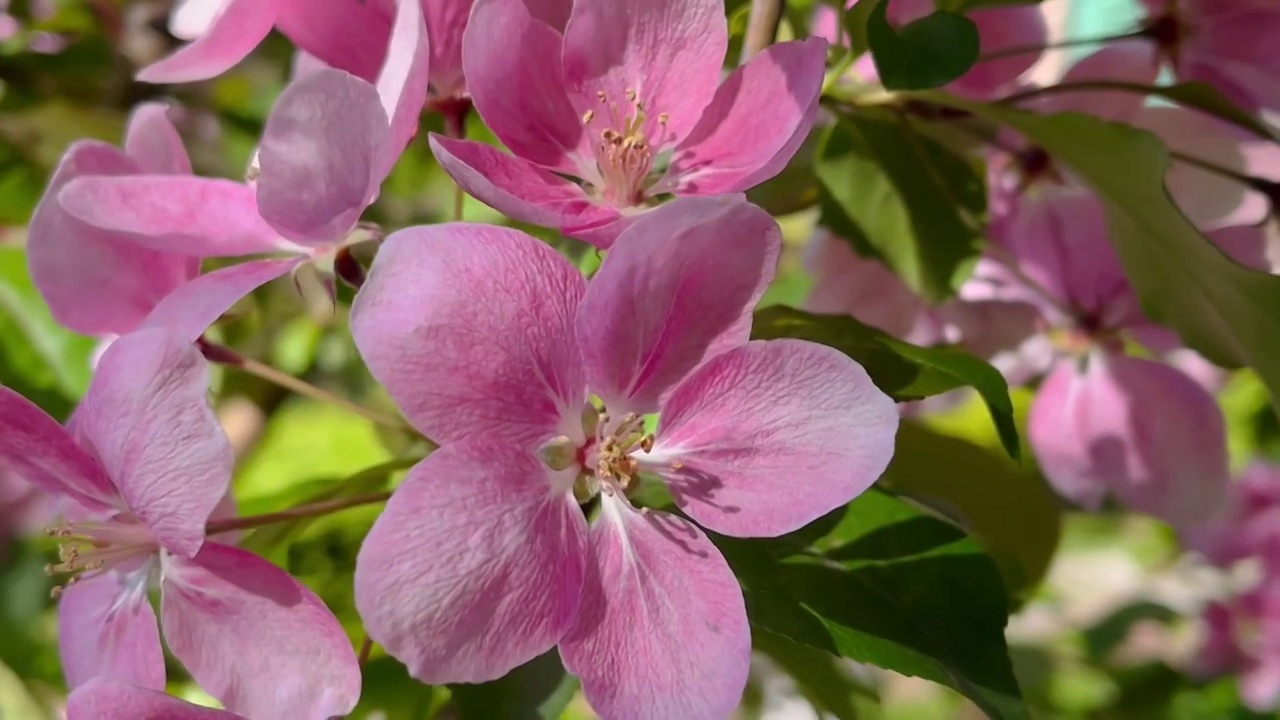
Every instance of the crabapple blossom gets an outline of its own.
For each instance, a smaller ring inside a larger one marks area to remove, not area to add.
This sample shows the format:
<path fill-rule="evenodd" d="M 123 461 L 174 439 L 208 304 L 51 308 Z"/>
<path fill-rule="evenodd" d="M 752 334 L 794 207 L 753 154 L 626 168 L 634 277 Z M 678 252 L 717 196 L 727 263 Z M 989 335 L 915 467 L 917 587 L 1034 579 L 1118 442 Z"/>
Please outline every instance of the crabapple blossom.
<path fill-rule="evenodd" d="M 481 143 L 432 135 L 431 144 L 440 163 L 464 190 L 513 219 L 558 229 L 569 235 L 606 248 L 626 224 L 663 195 L 718 195 L 741 192 L 780 173 L 806 137 L 816 115 L 824 68 L 826 44 L 821 38 L 774 44 L 720 81 L 729 34 L 721 0 L 574 0 L 570 14 L 568 3 L 530 3 L 526 0 L 478 0 L 463 39 L 463 66 L 476 111 L 512 154 Z"/>
<path fill-rule="evenodd" d="M 66 720 L 247 720 L 240 715 L 224 711 L 197 706 L 157 691 L 125 684 L 109 680 L 95 679 L 76 689 L 67 697 Z"/>
<path fill-rule="evenodd" d="M 682 198 L 645 214 L 621 234 L 590 283 L 553 249 L 515 230 L 464 223 L 408 229 L 389 236 L 352 308 L 353 337 L 368 366 L 414 425 L 443 446 L 411 471 L 369 533 L 356 562 L 356 604 L 371 636 L 427 683 L 487 681 L 557 646 L 567 669 L 581 678 L 587 700 L 604 718 L 729 717 L 745 687 L 751 643 L 741 591 L 728 565 L 698 525 L 678 515 L 635 507 L 629 497 L 647 477 L 661 477 L 681 511 L 702 526 L 727 535 L 774 536 L 799 528 L 864 491 L 882 473 L 892 454 L 898 412 L 857 363 L 831 348 L 796 340 L 748 341 L 751 311 L 773 274 L 780 243 L 779 228 L 764 211 L 732 198 Z M 589 524 L 578 504 L 599 502 L 599 516 Z M 657 412 L 660 416 L 652 433 L 644 416 Z"/>
<path fill-rule="evenodd" d="M 68 686 L 74 688 L 100 676 L 158 691 L 165 687 L 165 666 L 157 621 L 147 594 L 154 583 L 160 585 L 162 626 L 167 646 L 203 688 L 233 710 L 254 718 L 298 717 L 320 719 L 352 710 L 360 691 L 360 675 L 354 653 L 340 626 L 320 600 L 281 570 L 251 553 L 206 539 L 206 524 L 226 496 L 235 456 L 207 401 L 209 366 L 188 339 L 155 328 L 124 336 L 105 350 L 86 396 L 65 428 L 13 391 L 0 387 L 0 462 L 61 502 L 67 523 L 49 532 L 60 542 L 60 562 L 48 571 L 69 578 L 59 592 L 59 644 Z"/>
<path fill-rule="evenodd" d="M 1197 659 L 1197 670 L 1205 674 L 1230 673 L 1238 674 L 1240 698 L 1246 707 L 1260 713 L 1272 712 L 1280 706 L 1280 585 L 1274 578 L 1260 584 L 1251 590 L 1225 601 L 1212 603 L 1206 608 L 1202 618 L 1207 637 Z"/>
<path fill-rule="evenodd" d="M 1280 575 L 1280 468 L 1270 463 L 1255 462 L 1242 473 L 1230 487 L 1228 501 L 1218 514 L 1204 523 L 1189 529 L 1183 534 L 1186 544 L 1216 564 L 1226 567 L 1233 563 L 1249 558 L 1260 558 L 1263 562 L 1265 570 L 1269 575 Z"/>

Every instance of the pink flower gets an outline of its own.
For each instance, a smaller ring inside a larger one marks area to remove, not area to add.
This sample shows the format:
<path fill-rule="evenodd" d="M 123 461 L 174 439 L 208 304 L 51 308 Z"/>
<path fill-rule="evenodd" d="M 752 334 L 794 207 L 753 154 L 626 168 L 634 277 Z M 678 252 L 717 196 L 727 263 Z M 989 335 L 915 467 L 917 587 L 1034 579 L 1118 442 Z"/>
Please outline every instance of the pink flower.
<path fill-rule="evenodd" d="M 982 54 L 991 54 L 1022 47 L 1034 47 L 1048 42 L 1047 29 L 1042 11 L 1033 5 L 983 9 L 966 13 L 978 28 Z M 1008 89 L 1039 60 L 1040 52 L 1025 52 L 976 63 L 965 75 L 948 85 L 947 89 L 958 94 L 981 99 L 990 98 Z M 904 25 L 931 14 L 937 8 L 931 0 L 892 0 L 887 7 L 887 18 L 896 26 Z M 834 43 L 837 36 L 837 12 L 831 5 L 819 3 L 815 11 L 811 33 Z M 878 82 L 878 74 L 868 52 L 855 64 L 855 71 L 863 81 Z M 857 0 L 849 0 L 848 7 L 852 8 Z"/>
<path fill-rule="evenodd" d="M 124 336 L 105 351 L 88 392 L 66 429 L 14 392 L 0 387 L 0 461 L 36 486 L 64 502 L 68 523 L 53 533 L 61 540 L 60 563 L 49 570 L 71 576 L 59 606 L 59 642 L 68 685 L 73 688 L 101 676 L 160 691 L 165 687 L 165 667 L 156 620 L 147 594 L 158 580 L 166 645 L 204 689 L 234 711 L 255 717 L 325 718 L 350 711 L 359 695 L 360 675 L 353 651 L 340 626 L 317 597 L 278 568 L 250 553 L 205 539 L 206 523 L 227 493 L 235 455 L 206 400 L 209 367 L 189 340 L 156 329 Z"/>
<path fill-rule="evenodd" d="M 30 534 L 45 526 L 54 515 L 54 508 L 48 497 L 5 467 L 0 466 L 0 547 L 6 539 Z"/>
<path fill-rule="evenodd" d="M 718 195 L 743 191 L 781 172 L 807 134 L 816 114 L 824 68 L 826 43 L 821 39 L 775 44 L 720 82 L 727 41 L 727 26 L 720 0 L 575 0 L 570 15 L 568 3 L 533 3 L 528 0 L 478 0 L 463 39 L 464 70 L 477 112 L 513 155 L 481 143 L 431 136 L 432 146 L 441 164 L 466 191 L 513 219 L 557 229 L 605 248 L 633 216 L 663 195 Z"/>
<path fill-rule="evenodd" d="M 1233 673 L 1239 675 L 1239 692 L 1244 705 L 1253 711 L 1263 713 L 1274 711 L 1280 706 L 1280 585 L 1272 579 L 1247 592 L 1223 602 L 1213 603 L 1206 608 L 1202 619 L 1207 635 L 1197 659 L 1197 670 L 1205 674 Z"/>
<path fill-rule="evenodd" d="M 1224 566 L 1252 557 L 1261 558 L 1270 573 L 1280 573 L 1280 466 L 1259 462 L 1250 466 L 1229 488 L 1229 500 L 1219 513 L 1204 524 L 1189 529 L 1184 535 L 1188 546 L 1206 556 L 1211 562 Z"/>
<path fill-rule="evenodd" d="M 1172 68 L 1178 81 L 1201 81 L 1215 86 L 1231 99 L 1250 110 L 1280 108 L 1280 55 L 1273 40 L 1280 31 L 1280 7 L 1269 0 L 1143 0 L 1148 12 L 1146 24 L 1148 35 L 1154 39 L 1163 58 Z"/>
<path fill-rule="evenodd" d="M 325 68 L 304 74 L 281 93 L 267 120 L 257 157 L 257 177 L 248 182 L 180 175 L 83 176 L 67 182 L 57 194 L 58 206 L 69 216 L 100 231 L 126 235 L 134 244 L 196 257 L 230 257 L 266 253 L 286 255 L 284 260 L 264 260 L 238 265 L 192 283 L 164 314 L 185 320 L 166 322 L 167 327 L 195 325 L 184 319 L 190 315 L 208 316 L 213 305 L 223 310 L 260 284 L 296 268 L 304 261 L 331 264 L 336 251 L 361 237 L 352 232 L 415 131 L 425 94 L 427 58 L 426 36 L 417 2 L 401 2 L 389 54 L 375 85 L 340 70 Z"/>
<path fill-rule="evenodd" d="M 224 711 L 200 707 L 157 691 L 129 685 L 109 680 L 95 679 L 76 689 L 68 697 L 66 709 L 66 720 L 245 720 L 242 716 Z"/>
<path fill-rule="evenodd" d="M 588 702 L 604 717 L 727 717 L 741 696 L 747 677 L 751 641 L 741 591 L 727 564 L 699 527 L 677 515 L 633 507 L 627 497 L 649 473 L 662 477 L 680 509 L 703 526 L 728 535 L 773 536 L 793 530 L 852 499 L 872 483 L 891 459 L 897 410 L 857 363 L 833 349 L 797 340 L 747 342 L 751 310 L 771 278 L 780 245 L 780 230 L 765 212 L 740 200 L 680 198 L 646 215 L 623 233 L 590 283 L 551 248 L 515 230 L 466 223 L 408 229 L 388 237 L 352 310 L 353 335 L 367 365 L 418 429 L 444 445 L 410 472 L 367 537 L 356 564 L 356 604 L 372 636 L 425 683 L 489 681 L 557 645 L 567 668 L 581 678 Z M 601 513 L 590 529 L 578 504 L 597 499 Z M 648 433 L 643 417 L 660 412 L 656 433 Z"/>

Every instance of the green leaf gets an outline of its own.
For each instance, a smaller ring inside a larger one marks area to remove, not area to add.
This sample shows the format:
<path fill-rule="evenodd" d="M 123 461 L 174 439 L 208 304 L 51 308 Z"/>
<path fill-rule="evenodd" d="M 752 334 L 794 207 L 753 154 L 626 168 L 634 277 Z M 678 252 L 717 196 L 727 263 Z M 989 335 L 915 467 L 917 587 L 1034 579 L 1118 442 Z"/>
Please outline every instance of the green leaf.
<path fill-rule="evenodd" d="M 876 693 L 851 675 L 840 659 L 829 653 L 792 641 L 784 636 L 756 627 L 752 634 L 753 649 L 768 656 L 795 681 L 798 689 L 815 708 L 840 720 L 857 720 L 864 715 L 860 711 L 876 701 Z"/>
<path fill-rule="evenodd" d="M 753 324 L 753 337 L 757 339 L 797 338 L 819 343 L 839 350 L 863 365 L 879 388 L 899 402 L 923 399 L 965 386 L 973 387 L 984 400 L 1007 453 L 1016 459 L 1021 452 L 1007 383 L 1001 374 L 987 363 L 962 351 L 947 347 L 924 348 L 904 342 L 846 315 L 819 315 L 781 306 L 774 306 L 756 312 Z"/>
<path fill-rule="evenodd" d="M 1062 520 L 1061 504 L 1039 477 L 1006 458 L 965 440 L 937 433 L 912 422 L 903 422 L 897 435 L 894 459 L 879 481 L 880 485 L 896 493 L 906 495 L 963 526 L 980 542 L 996 562 L 1012 595 L 1018 597 L 1036 587 L 1046 572 L 1060 539 Z"/>
<path fill-rule="evenodd" d="M 857 253 L 881 258 L 906 284 L 931 303 L 946 300 L 967 279 L 983 247 L 983 238 L 979 228 L 985 212 L 985 185 L 975 168 L 930 139 L 915 133 L 902 117 L 846 116 L 827 131 L 814 168 L 822 190 L 821 224 L 852 243 Z"/>
<path fill-rule="evenodd" d="M 55 417 L 64 419 L 87 388 L 91 369 L 89 359 L 96 342 L 92 339 L 74 334 L 57 324 L 28 277 L 23 249 L 19 247 L 0 247 L 0 384 L 11 388 L 27 397 Z"/>
<path fill-rule="evenodd" d="M 447 699 L 448 693 L 445 688 L 425 685 L 410 676 L 402 664 L 390 657 L 384 656 L 370 661 L 363 668 L 363 687 L 359 704 L 350 717 L 355 718 L 382 718 L 386 720 L 429 720 L 435 717 Z"/>
<path fill-rule="evenodd" d="M 867 38 L 882 85 L 888 90 L 909 90 L 941 87 L 963 76 L 978 59 L 980 48 L 979 32 L 973 21 L 963 15 L 951 12 L 938 11 L 896 29 L 891 26 L 886 16 L 889 0 L 883 0 L 871 10 L 867 23 Z"/>
<path fill-rule="evenodd" d="M 483 684 L 450 686 L 458 720 L 555 720 L 560 717 L 575 695 L 579 686 L 577 679 L 565 672 L 557 651 L 553 650 L 513 670 L 501 679 Z"/>
<path fill-rule="evenodd" d="M 769 550 L 771 541 L 713 537 L 743 585 L 748 614 L 754 628 L 784 636 L 794 642 L 949 686 L 963 693 L 995 720 L 1028 720 L 1003 636 L 1007 617 L 1006 595 L 998 570 L 978 544 L 949 523 L 916 510 L 901 501 L 874 490 L 857 497 L 835 530 L 818 544 L 824 555 L 804 554 L 781 560 Z"/>
<path fill-rule="evenodd" d="M 1038 115 L 1011 108 L 967 101 L 933 92 L 939 101 L 1003 124 L 1021 132 L 1070 169 L 1096 192 L 1107 208 L 1109 239 L 1138 295 L 1145 314 L 1153 321 L 1176 329 L 1185 343 L 1221 366 L 1253 366 L 1274 397 L 1280 397 L 1280 277 L 1241 267 L 1208 241 L 1175 206 L 1163 184 L 1170 157 L 1164 143 L 1148 132 L 1081 114 Z"/>

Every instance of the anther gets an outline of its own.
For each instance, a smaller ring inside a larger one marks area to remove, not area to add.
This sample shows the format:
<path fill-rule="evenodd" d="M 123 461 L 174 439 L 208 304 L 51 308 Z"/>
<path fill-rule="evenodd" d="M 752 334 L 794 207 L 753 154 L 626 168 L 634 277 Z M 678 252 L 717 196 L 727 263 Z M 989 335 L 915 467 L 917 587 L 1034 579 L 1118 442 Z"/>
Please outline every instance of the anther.
<path fill-rule="evenodd" d="M 629 103 L 636 103 L 637 95 L 636 90 L 629 88 L 625 90 L 625 95 Z"/>
<path fill-rule="evenodd" d="M 651 433 L 643 436 L 640 440 L 640 447 L 645 453 L 649 453 L 653 449 L 655 442 L 655 436 Z"/>
<path fill-rule="evenodd" d="M 664 112 L 659 114 L 657 120 L 659 124 L 665 126 L 669 121 L 669 114 Z"/>
<path fill-rule="evenodd" d="M 591 123 L 594 117 L 594 110 L 587 110 L 582 117 L 582 121 L 584 125 Z"/>

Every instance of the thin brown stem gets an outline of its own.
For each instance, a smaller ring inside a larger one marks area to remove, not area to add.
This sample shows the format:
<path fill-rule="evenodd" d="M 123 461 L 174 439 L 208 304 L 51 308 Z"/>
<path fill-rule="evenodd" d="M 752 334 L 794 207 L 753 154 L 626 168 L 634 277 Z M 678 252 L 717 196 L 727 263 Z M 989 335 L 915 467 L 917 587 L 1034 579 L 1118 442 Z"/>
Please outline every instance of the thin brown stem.
<path fill-rule="evenodd" d="M 351 508 L 384 502 L 391 497 L 391 491 L 380 491 L 304 505 L 278 512 L 237 518 L 230 518 L 210 521 L 206 528 L 206 534 L 210 536 L 231 531 L 250 529 L 276 523 L 305 518 L 323 516 Z"/>
<path fill-rule="evenodd" d="M 366 632 L 358 654 L 358 664 L 363 668 L 369 661 L 373 646 L 373 641 Z"/>
<path fill-rule="evenodd" d="M 774 42 L 782 19 L 784 0 L 752 0 L 749 18 L 740 58 L 740 64 L 745 63 Z"/>

